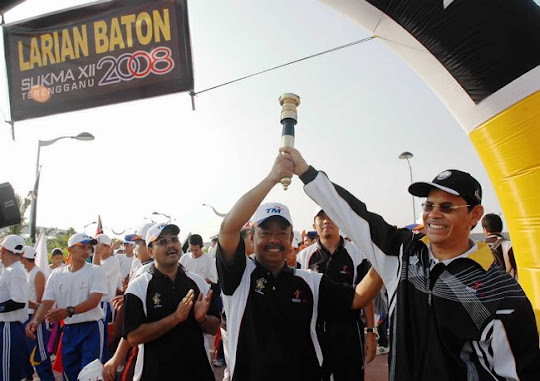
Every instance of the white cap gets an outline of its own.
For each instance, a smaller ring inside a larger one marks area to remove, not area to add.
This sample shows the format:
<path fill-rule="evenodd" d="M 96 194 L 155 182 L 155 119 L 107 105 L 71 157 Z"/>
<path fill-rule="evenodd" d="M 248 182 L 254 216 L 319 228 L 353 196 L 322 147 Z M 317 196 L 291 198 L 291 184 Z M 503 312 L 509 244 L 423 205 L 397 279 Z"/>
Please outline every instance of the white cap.
<path fill-rule="evenodd" d="M 77 378 L 78 381 L 88 381 L 103 380 L 102 376 L 103 374 L 103 366 L 99 360 L 100 359 L 95 359 L 95 360 L 86 365 L 80 372 Z"/>
<path fill-rule="evenodd" d="M 178 226 L 173 224 L 159 223 L 150 227 L 148 230 L 145 241 L 148 246 L 153 242 L 158 239 L 162 232 L 166 229 L 170 230 L 173 235 L 177 235 L 181 232 Z"/>
<path fill-rule="evenodd" d="M 315 219 L 320 212 L 324 210 L 318 205 L 317 204 L 313 212 L 313 219 Z"/>
<path fill-rule="evenodd" d="M 297 231 L 293 231 L 293 235 L 292 246 L 294 248 L 299 248 L 303 241 L 303 239 L 301 233 Z"/>
<path fill-rule="evenodd" d="M 25 242 L 23 238 L 17 235 L 7 235 L 3 240 L 1 244 L 2 247 L 11 252 L 17 254 L 21 254 L 24 250 Z"/>
<path fill-rule="evenodd" d="M 83 233 L 76 233 L 69 238 L 68 243 L 68 247 L 71 247 L 78 244 L 89 244 L 93 245 L 97 244 L 97 240 L 94 239 Z"/>
<path fill-rule="evenodd" d="M 292 219 L 290 215 L 289 209 L 284 204 L 278 203 L 266 203 L 260 205 L 257 209 L 254 215 L 253 220 L 253 225 L 257 226 L 263 223 L 267 219 L 274 216 L 278 216 L 284 218 L 292 227 Z"/>
<path fill-rule="evenodd" d="M 100 243 L 109 246 L 113 245 L 112 244 L 111 238 L 108 235 L 104 234 L 100 234 L 96 236 L 97 243 Z"/>
<path fill-rule="evenodd" d="M 37 252 L 35 248 L 31 246 L 24 246 L 24 250 L 23 257 L 26 258 L 31 259 L 35 259 Z"/>

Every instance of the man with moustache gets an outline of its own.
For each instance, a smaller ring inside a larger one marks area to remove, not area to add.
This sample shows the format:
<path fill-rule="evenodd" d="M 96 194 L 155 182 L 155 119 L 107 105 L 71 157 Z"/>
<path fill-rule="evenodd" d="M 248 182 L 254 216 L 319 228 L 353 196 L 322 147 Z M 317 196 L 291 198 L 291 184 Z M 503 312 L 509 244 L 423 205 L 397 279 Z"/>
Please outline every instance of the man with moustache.
<path fill-rule="evenodd" d="M 132 346 L 139 346 L 138 355 L 135 370 L 134 380 L 154 380 L 177 379 L 197 381 L 215 380 L 208 356 L 203 333 L 215 335 L 219 326 L 218 311 L 212 300 L 212 291 L 203 278 L 196 274 L 184 270 L 179 261 L 182 252 L 178 226 L 171 224 L 155 224 L 147 231 L 146 242 L 155 262 L 142 274 L 130 282 L 125 294 L 124 336 Z"/>
<path fill-rule="evenodd" d="M 350 286 L 335 283 L 324 275 L 292 268 L 285 263 L 293 238 L 292 221 L 287 206 L 277 203 L 260 204 L 273 187 L 284 177 L 291 177 L 294 165 L 290 155 L 279 155 L 267 177 L 239 199 L 224 219 L 220 228 L 216 258 L 227 319 L 227 332 L 228 364 L 233 380 L 321 380 L 322 355 L 315 330 L 318 315 L 343 314 L 351 309 L 359 309 L 375 295 L 362 297 L 361 285 L 355 290 Z M 254 257 L 245 256 L 244 241 L 240 233 L 243 226 L 254 213 L 251 239 L 254 246 Z"/>
<path fill-rule="evenodd" d="M 374 322 L 374 304 L 372 300 L 363 309 L 363 316 L 366 321 L 367 327 L 364 331 L 364 324 L 360 311 L 347 311 L 346 319 L 335 319 L 332 315 L 326 320 L 319 319 L 317 326 L 317 333 L 322 346 L 324 357 L 323 371 L 325 380 L 332 379 L 336 381 L 344 380 L 351 381 L 364 379 L 364 365 L 370 362 L 374 359 L 376 351 L 376 339 L 377 329 Z M 366 257 L 355 244 L 344 239 L 340 234 L 339 228 L 319 206 L 314 211 L 314 221 L 313 225 L 319 237 L 316 243 L 301 251 L 298 255 L 298 261 L 300 268 L 326 274 L 334 281 L 351 285 L 357 285 L 368 272 L 370 266 Z"/>
<path fill-rule="evenodd" d="M 71 236 L 68 241 L 68 250 L 71 255 L 71 264 L 57 269 L 52 272 L 46 285 L 42 301 L 33 318 L 26 328 L 26 334 L 31 338 L 36 338 L 35 333 L 39 325 L 46 319 L 50 322 L 65 321 L 62 342 L 62 359 L 65 377 L 69 380 L 76 380 L 79 373 L 84 366 L 96 359 L 103 361 L 104 337 L 104 328 L 103 321 L 104 313 L 99 304 L 103 295 L 108 293 L 108 285 L 105 273 L 101 267 L 87 262 L 91 248 L 97 241 L 82 233 L 78 233 Z M 56 308 L 52 308 L 56 302 Z"/>
<path fill-rule="evenodd" d="M 388 223 L 380 216 L 367 210 L 367 206 L 343 188 L 330 182 L 326 174 L 308 165 L 297 149 L 286 147 L 280 150 L 294 159 L 294 171 L 305 185 L 304 190 L 363 251 L 383 280 L 389 294 L 392 336 L 391 340 L 389 370 L 389 380 L 493 380 L 497 379 L 528 380 L 540 380 L 540 354 L 538 332 L 531 304 L 517 282 L 494 262 L 494 256 L 488 245 L 469 239 L 471 229 L 479 222 L 483 213 L 481 185 L 468 173 L 453 169 L 443 171 L 430 182 L 419 182 L 409 185 L 409 192 L 414 196 L 427 198 L 423 206 L 423 219 L 427 237 L 422 238 L 405 228 L 400 229 Z"/>

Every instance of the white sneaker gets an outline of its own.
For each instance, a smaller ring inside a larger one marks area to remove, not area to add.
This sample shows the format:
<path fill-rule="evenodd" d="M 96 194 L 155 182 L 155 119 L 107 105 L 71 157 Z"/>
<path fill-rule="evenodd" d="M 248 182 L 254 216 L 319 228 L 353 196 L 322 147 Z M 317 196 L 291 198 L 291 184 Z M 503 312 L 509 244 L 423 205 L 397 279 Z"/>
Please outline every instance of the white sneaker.
<path fill-rule="evenodd" d="M 377 348 L 377 355 L 382 354 L 388 353 L 389 351 L 389 347 L 379 346 Z"/>

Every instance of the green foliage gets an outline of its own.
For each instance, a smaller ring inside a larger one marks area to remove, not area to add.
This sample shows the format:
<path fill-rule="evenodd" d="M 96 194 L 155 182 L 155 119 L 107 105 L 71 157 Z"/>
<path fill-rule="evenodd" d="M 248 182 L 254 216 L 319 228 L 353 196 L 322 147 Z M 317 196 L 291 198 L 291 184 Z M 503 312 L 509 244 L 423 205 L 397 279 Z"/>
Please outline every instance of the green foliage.
<path fill-rule="evenodd" d="M 49 260 L 50 260 L 52 250 L 55 248 L 61 248 L 64 255 L 64 259 L 66 259 L 68 254 L 67 248 L 68 244 L 68 240 L 70 236 L 76 233 L 75 228 L 69 228 L 65 233 L 61 233 L 57 234 L 55 238 L 47 240 L 47 249 Z"/>

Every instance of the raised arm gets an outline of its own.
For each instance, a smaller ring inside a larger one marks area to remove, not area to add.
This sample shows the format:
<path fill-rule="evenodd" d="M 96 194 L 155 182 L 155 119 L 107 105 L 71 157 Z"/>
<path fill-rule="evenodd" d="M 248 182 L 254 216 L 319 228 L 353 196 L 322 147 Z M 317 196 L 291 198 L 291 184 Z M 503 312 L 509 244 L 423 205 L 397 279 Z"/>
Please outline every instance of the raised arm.
<path fill-rule="evenodd" d="M 374 268 L 371 268 L 361 282 L 356 286 L 355 290 L 355 294 L 351 308 L 352 309 L 357 309 L 365 307 L 372 301 L 381 289 L 383 285 L 383 282 L 381 278 Z"/>
<path fill-rule="evenodd" d="M 221 225 L 219 236 L 219 243 L 225 260 L 232 260 L 239 242 L 240 230 L 251 217 L 273 187 L 284 177 L 292 177 L 294 165 L 290 154 L 284 153 L 278 155 L 270 172 L 261 182 L 239 199 L 230 211 L 225 217 Z"/>

